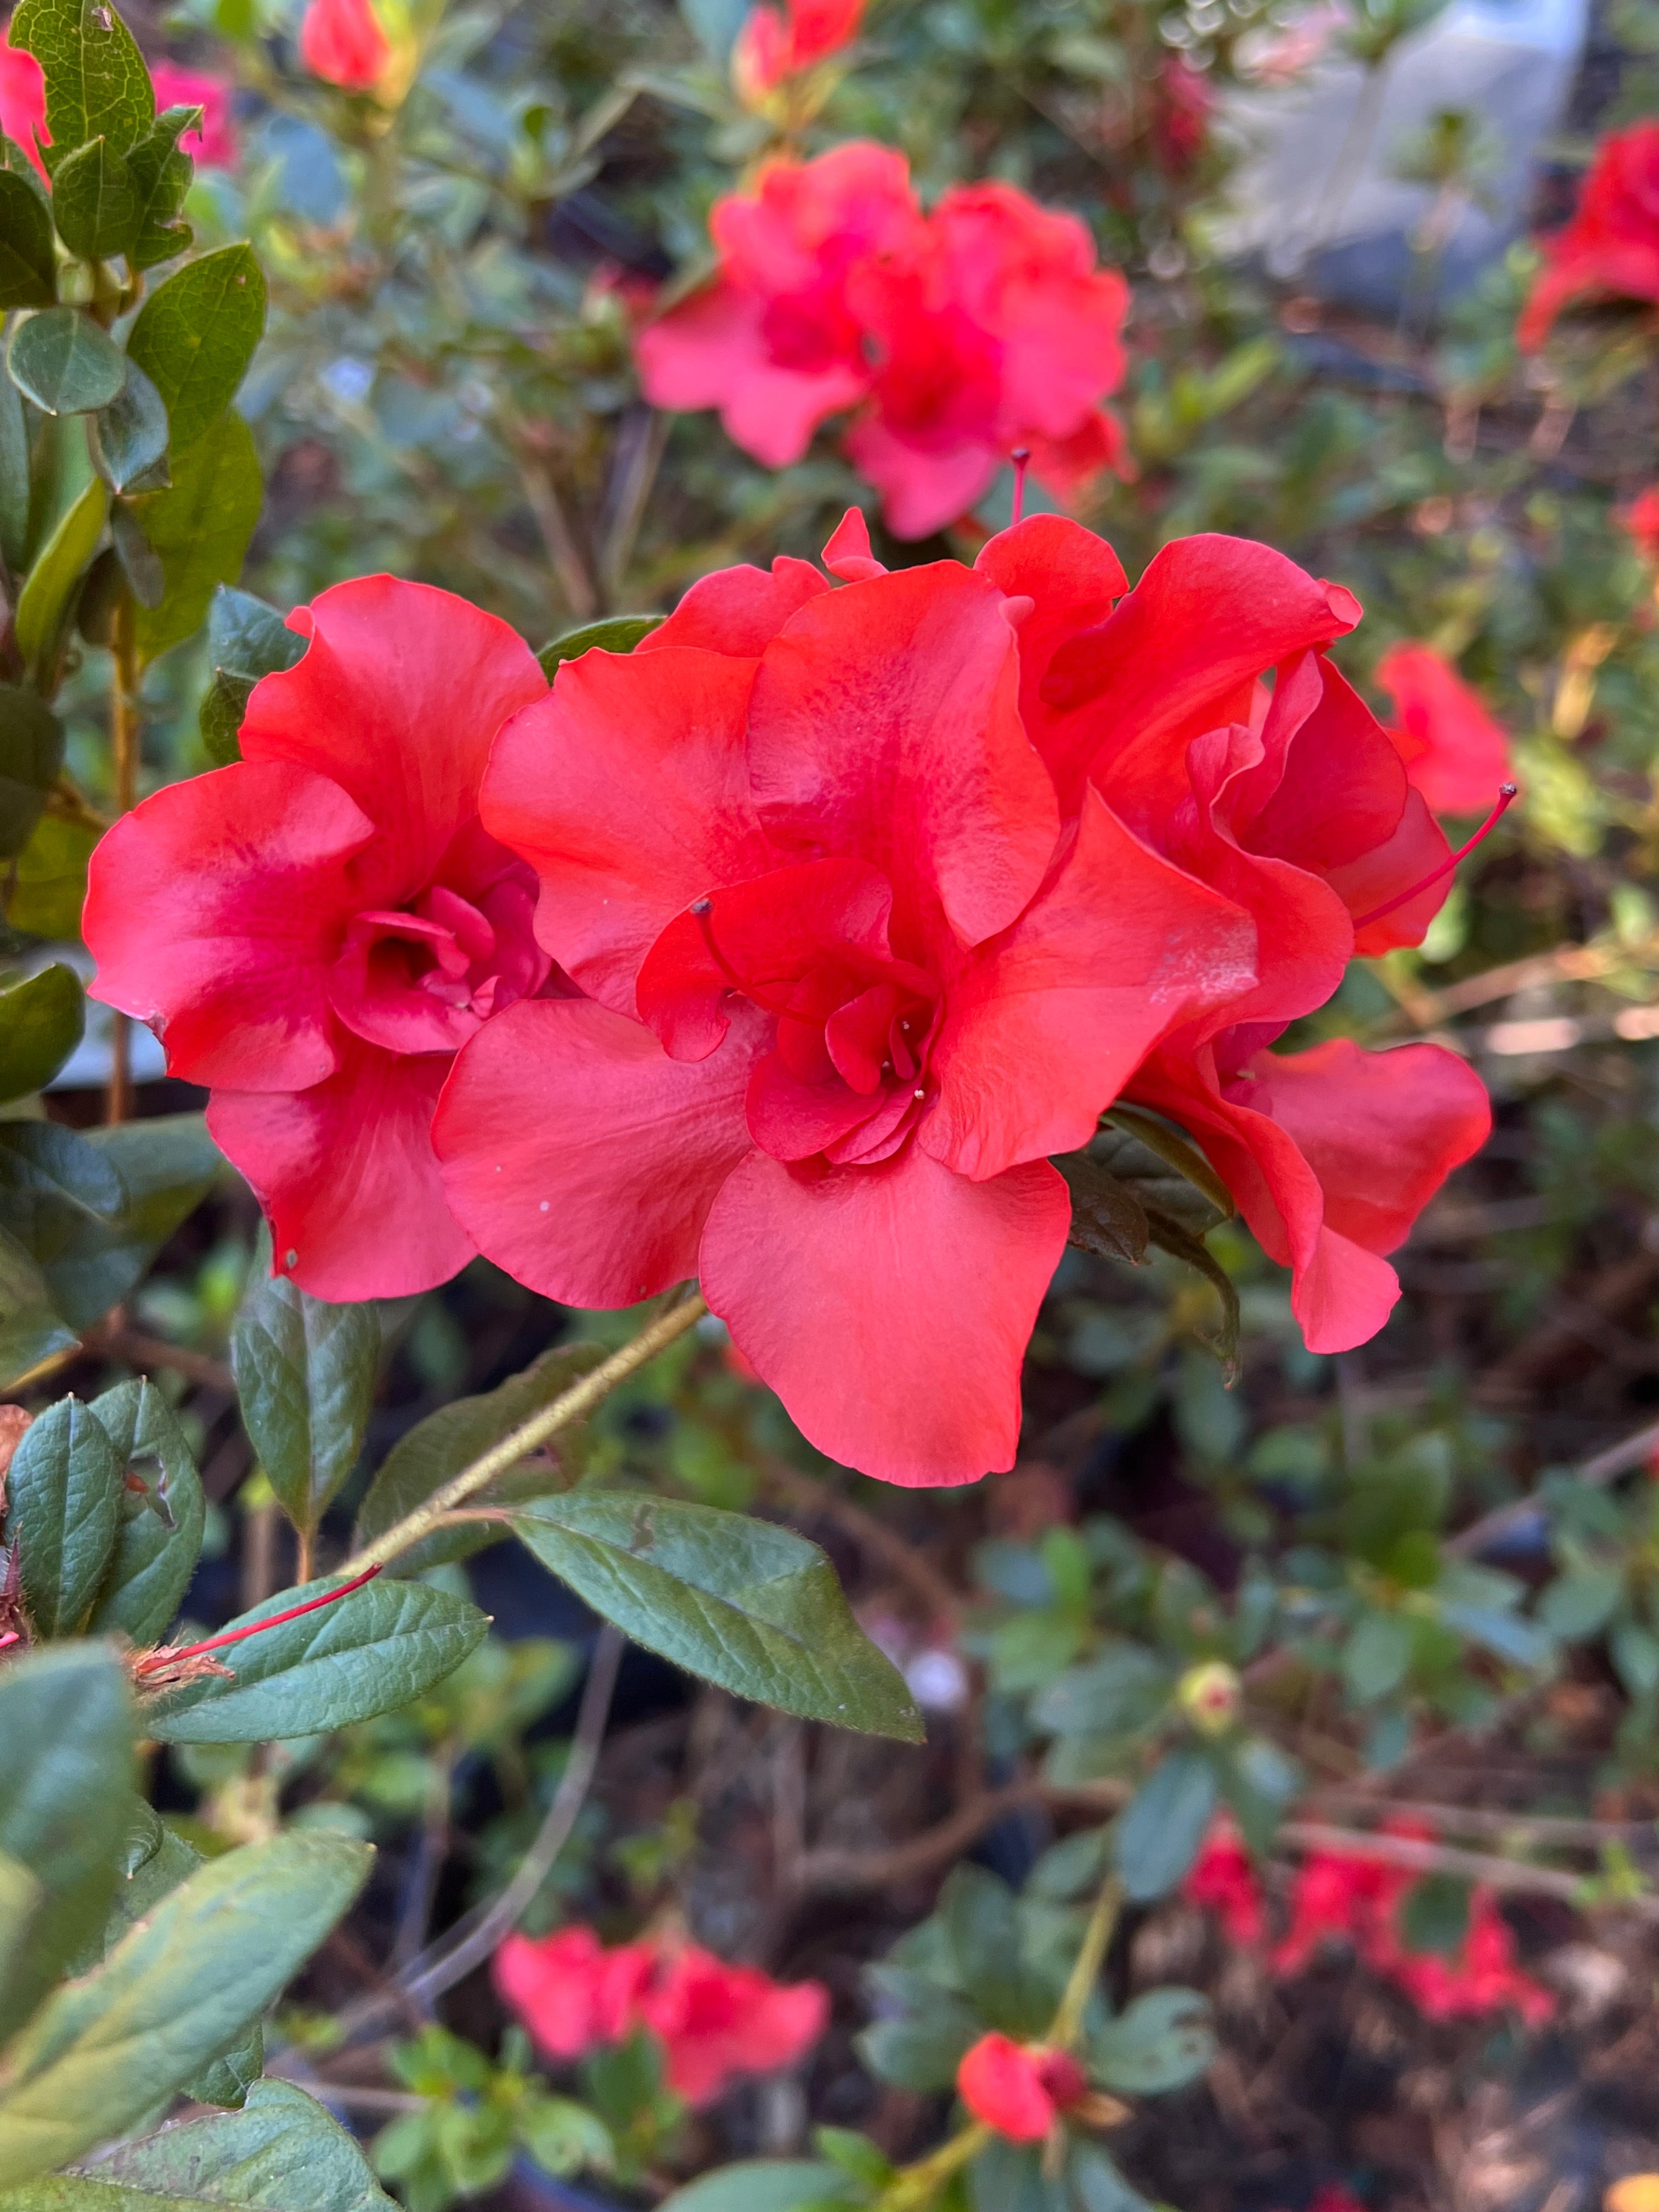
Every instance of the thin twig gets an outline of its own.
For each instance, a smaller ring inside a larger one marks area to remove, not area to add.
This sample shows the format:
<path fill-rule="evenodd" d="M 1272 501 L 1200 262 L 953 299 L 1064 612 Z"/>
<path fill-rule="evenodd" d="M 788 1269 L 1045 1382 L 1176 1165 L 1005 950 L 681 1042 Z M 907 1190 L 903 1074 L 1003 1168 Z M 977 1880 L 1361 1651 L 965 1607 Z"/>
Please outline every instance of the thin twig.
<path fill-rule="evenodd" d="M 1572 1480 L 1583 1488 L 1603 1487 L 1659 1451 L 1659 1421 L 1648 1424 L 1569 1471 Z M 1509 1529 L 1522 1525 L 1546 1510 L 1542 1498 L 1534 1494 L 1488 1511 L 1449 1540 L 1445 1549 L 1456 1556 L 1476 1556 Z"/>
<path fill-rule="evenodd" d="M 427 1501 L 349 1559 L 339 1571 L 347 1576 L 377 1563 L 385 1565 L 431 1534 L 445 1516 L 561 1431 L 582 1418 L 615 1388 L 694 1326 L 708 1310 L 701 1296 L 694 1293 L 668 1309 L 630 1341 L 432 1494 Z"/>
<path fill-rule="evenodd" d="M 1277 1834 L 1282 1843 L 1299 1849 L 1340 1853 L 1425 1874 L 1444 1874 L 1509 1893 L 1552 1895 L 1582 1908 L 1585 1902 L 1585 1880 L 1581 1875 L 1491 1854 L 1474 1852 L 1427 1840 L 1371 1831 L 1346 1829 L 1317 1822 L 1290 1821 L 1282 1825 Z M 1659 1897 L 1620 1899 L 1621 1905 L 1644 1919 L 1659 1920 Z"/>

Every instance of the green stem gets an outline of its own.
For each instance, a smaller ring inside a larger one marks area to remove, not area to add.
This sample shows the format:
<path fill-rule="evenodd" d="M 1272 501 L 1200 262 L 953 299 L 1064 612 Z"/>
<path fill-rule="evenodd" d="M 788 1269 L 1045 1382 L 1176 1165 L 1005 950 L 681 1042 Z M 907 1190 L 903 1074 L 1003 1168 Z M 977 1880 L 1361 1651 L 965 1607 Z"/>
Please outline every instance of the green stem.
<path fill-rule="evenodd" d="M 1121 1881 L 1114 1874 L 1103 1881 L 1061 2000 L 1044 2041 L 1052 2047 L 1068 2051 L 1079 2036 L 1087 2002 L 1097 1983 L 1115 1926 L 1122 1895 Z"/>

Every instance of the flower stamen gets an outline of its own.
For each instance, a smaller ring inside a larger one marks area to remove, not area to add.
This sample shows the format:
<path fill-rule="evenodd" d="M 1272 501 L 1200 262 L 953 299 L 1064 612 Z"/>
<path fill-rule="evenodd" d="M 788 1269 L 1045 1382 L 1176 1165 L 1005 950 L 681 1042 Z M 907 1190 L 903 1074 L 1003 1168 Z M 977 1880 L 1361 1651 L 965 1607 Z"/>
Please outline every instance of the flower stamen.
<path fill-rule="evenodd" d="M 690 913 L 696 918 L 710 957 L 732 988 L 749 999 L 761 1009 L 783 1019 L 799 1019 L 795 1009 L 787 1004 L 780 1004 L 766 997 L 762 988 L 744 980 L 731 965 L 721 951 L 714 934 L 711 896 L 705 896 L 691 903 Z"/>
<path fill-rule="evenodd" d="M 135 1662 L 134 1672 L 141 1677 L 147 1672 L 195 1658 L 289 1622 L 335 1602 L 364 1586 L 383 1571 L 378 1563 L 338 1588 L 270 1617 L 223 1632 L 193 1645 L 174 1650 L 164 1650 L 142 1656 Z"/>
<path fill-rule="evenodd" d="M 1014 472 L 1014 484 L 1010 527 L 1016 526 L 1022 521 L 1025 492 L 1026 474 L 1030 459 L 1030 447 L 1019 447 L 1012 449 L 1010 456 Z"/>
<path fill-rule="evenodd" d="M 1354 921 L 1353 927 L 1358 933 L 1405 905 L 1454 869 L 1490 834 L 1517 796 L 1518 786 L 1510 781 L 1500 786 L 1498 801 L 1488 817 L 1468 840 L 1440 865 L 1413 884 Z"/>

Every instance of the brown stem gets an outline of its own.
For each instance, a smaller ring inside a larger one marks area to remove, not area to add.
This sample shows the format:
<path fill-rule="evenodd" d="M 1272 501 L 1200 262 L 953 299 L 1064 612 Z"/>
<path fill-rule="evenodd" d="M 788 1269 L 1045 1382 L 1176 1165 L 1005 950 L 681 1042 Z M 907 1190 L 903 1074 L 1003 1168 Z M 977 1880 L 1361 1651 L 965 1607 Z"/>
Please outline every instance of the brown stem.
<path fill-rule="evenodd" d="M 117 610 L 112 647 L 114 661 L 110 703 L 110 727 L 114 799 L 117 817 L 131 811 L 137 800 L 141 735 L 138 668 L 131 598 L 124 592 Z M 131 1018 L 118 1011 L 111 1017 L 112 1062 L 106 1097 L 106 1122 L 113 1126 L 130 1119 L 133 1100 L 131 1066 Z"/>

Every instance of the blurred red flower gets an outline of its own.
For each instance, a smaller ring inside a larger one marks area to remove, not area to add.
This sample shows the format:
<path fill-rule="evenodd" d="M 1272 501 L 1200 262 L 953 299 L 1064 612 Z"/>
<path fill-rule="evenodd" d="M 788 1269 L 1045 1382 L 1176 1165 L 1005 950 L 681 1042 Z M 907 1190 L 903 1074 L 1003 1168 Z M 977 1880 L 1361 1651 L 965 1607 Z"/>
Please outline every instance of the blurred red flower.
<path fill-rule="evenodd" d="M 1224 1820 L 1214 1824 L 1182 1886 L 1182 1894 L 1191 1903 L 1217 1914 L 1228 1941 L 1242 1948 L 1251 1948 L 1261 1942 L 1265 1930 L 1265 1900 L 1252 1859 L 1237 1827 Z"/>
<path fill-rule="evenodd" d="M 162 789 L 116 823 L 98 846 L 90 866 L 83 934 L 99 967 L 93 995 L 156 1027 L 172 1073 L 213 1088 L 207 1117 L 215 1139 L 259 1194 L 271 1223 L 275 1269 L 331 1300 L 407 1294 L 445 1280 L 475 1249 L 447 1207 L 429 1140 L 432 1110 L 455 1049 L 495 1012 L 544 988 L 550 965 L 532 936 L 533 878 L 478 823 L 478 791 L 491 741 L 504 719 L 547 690 L 530 649 L 505 623 L 444 592 L 381 576 L 334 586 L 288 621 L 310 644 L 295 668 L 264 678 L 248 702 L 238 763 Z"/>
<path fill-rule="evenodd" d="M 1012 1464 L 1018 1433 L 1022 1355 L 1070 1224 L 1066 1188 L 1048 1158 L 1087 1143 L 1105 1106 L 1171 1027 L 1249 989 L 1254 933 L 1240 907 L 1138 841 L 1097 792 L 1085 793 L 1062 837 L 1053 787 L 1018 712 L 1029 600 L 951 562 L 882 573 L 854 511 L 827 551 L 844 590 L 797 560 L 706 577 L 630 658 L 595 651 L 561 668 L 553 694 L 503 729 L 485 786 L 485 823 L 539 873 L 538 934 L 592 1000 L 520 1006 L 486 1029 L 455 1068 L 434 1130 L 453 1206 L 491 1257 L 532 1288 L 582 1306 L 626 1305 L 694 1273 L 738 1347 L 820 1449 L 880 1478 L 914 1486 L 962 1482 Z"/>
<path fill-rule="evenodd" d="M 301 60 L 313 74 L 346 90 L 370 91 L 387 70 L 392 57 L 392 46 L 374 11 L 370 0 L 310 0 L 301 26 L 299 41 Z"/>
<path fill-rule="evenodd" d="M 667 2086 L 696 2107 L 714 2102 L 736 2078 L 793 2065 L 820 2039 L 828 2020 L 829 1994 L 817 1982 L 781 1985 L 755 1968 L 731 1966 L 694 1944 L 664 1938 L 642 1940 L 606 1951 L 591 1929 L 576 1925 L 543 1939 L 509 1936 L 494 1954 L 495 1986 L 545 2056 L 569 2062 L 645 2027 L 662 2042 Z"/>
<path fill-rule="evenodd" d="M 1205 150 L 1217 100 L 1207 75 L 1176 54 L 1166 57 L 1152 88 L 1151 142 L 1155 159 L 1168 176 L 1179 177 L 1193 167 Z"/>
<path fill-rule="evenodd" d="M 1408 778 L 1436 815 L 1468 815 L 1487 811 L 1510 770 L 1509 738 L 1480 696 L 1448 660 L 1425 645 L 1405 642 L 1389 649 L 1376 666 L 1376 681 L 1393 700 L 1395 720 L 1388 732 L 1406 765 Z"/>
<path fill-rule="evenodd" d="M 986 2033 L 964 2056 L 957 2072 L 957 2089 L 972 2117 L 1016 2143 L 1040 2142 L 1048 2135 L 1060 2113 L 1078 2101 L 1087 2090 L 1086 2075 L 1069 2054 L 1033 2045 L 1020 2045 L 1000 2033 Z"/>
<path fill-rule="evenodd" d="M 200 127 L 185 132 L 179 143 L 183 150 L 204 167 L 231 167 L 236 160 L 237 142 L 233 122 L 234 85 L 228 78 L 214 73 L 189 70 L 165 61 L 152 64 L 151 73 L 158 112 L 173 106 L 199 106 L 204 111 Z"/>
<path fill-rule="evenodd" d="M 1659 303 L 1659 121 L 1647 119 L 1601 140 L 1575 215 L 1561 230 L 1539 241 L 1543 261 L 1516 326 L 1516 341 L 1522 350 L 1534 350 L 1542 344 L 1560 312 L 1571 301 L 1592 295 Z"/>
<path fill-rule="evenodd" d="M 1647 562 L 1659 567 L 1659 483 L 1646 489 L 1619 513 L 1619 518 L 1639 555 Z"/>
<path fill-rule="evenodd" d="M 732 56 L 732 79 L 741 100 L 754 106 L 787 79 L 808 70 L 848 45 L 858 33 L 866 0 L 787 0 L 784 12 L 768 3 L 753 6 L 740 28 Z"/>
<path fill-rule="evenodd" d="M 770 467 L 799 459 L 819 422 L 863 402 L 847 437 L 850 457 L 882 494 L 887 524 L 902 538 L 923 537 L 958 518 L 981 496 L 1013 447 L 1029 446 L 1037 477 L 1066 497 L 1105 468 L 1125 466 L 1121 430 L 1102 404 L 1124 373 L 1120 336 L 1128 292 L 1117 271 L 1099 269 L 1086 227 L 1000 183 L 951 188 L 929 218 L 916 204 L 902 155 L 859 141 L 806 163 L 769 162 L 750 189 L 717 202 L 710 224 L 721 263 L 714 281 L 638 333 L 635 349 L 643 387 L 655 404 L 678 409 L 718 406 L 732 441 Z"/>
<path fill-rule="evenodd" d="M 46 124 L 45 82 L 40 65 L 31 52 L 9 43 L 9 24 L 6 35 L 0 35 L 0 130 L 23 149 L 43 182 L 49 183 L 48 173 L 37 149 L 37 143 L 51 143 Z"/>

